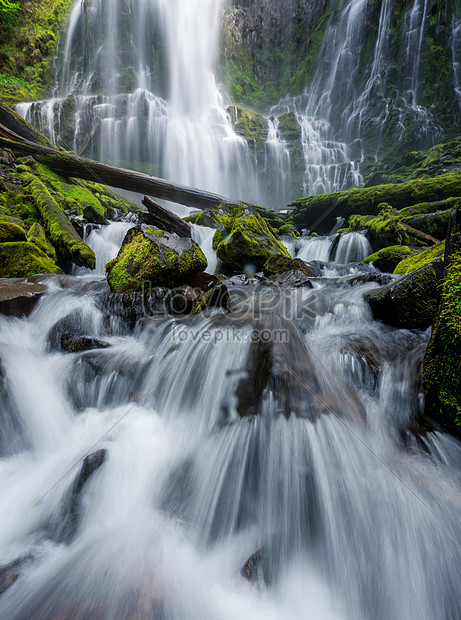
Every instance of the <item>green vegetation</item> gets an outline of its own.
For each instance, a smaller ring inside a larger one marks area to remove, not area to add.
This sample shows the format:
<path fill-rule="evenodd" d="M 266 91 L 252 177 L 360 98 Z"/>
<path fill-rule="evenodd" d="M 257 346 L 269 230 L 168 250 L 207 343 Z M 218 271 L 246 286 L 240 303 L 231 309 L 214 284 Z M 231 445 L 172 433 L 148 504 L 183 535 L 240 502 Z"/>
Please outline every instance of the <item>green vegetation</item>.
<path fill-rule="evenodd" d="M 263 272 L 266 277 L 283 274 L 289 271 L 296 270 L 301 272 L 305 275 L 309 277 L 313 275 L 309 269 L 309 267 L 305 262 L 300 259 L 293 259 L 283 255 L 277 255 L 270 257 L 263 267 Z"/>
<path fill-rule="evenodd" d="M 367 264 L 373 263 L 374 266 L 383 272 L 392 273 L 399 263 L 405 258 L 409 256 L 413 256 L 420 253 L 420 250 L 412 249 L 405 245 L 394 245 L 392 246 L 383 248 L 367 257 L 363 262 Z"/>
<path fill-rule="evenodd" d="M 445 242 L 441 242 L 426 250 L 415 255 L 415 254 L 403 258 L 396 266 L 394 272 L 396 274 L 403 274 L 415 271 L 439 258 L 443 259 L 445 248 Z"/>
<path fill-rule="evenodd" d="M 34 243 L 38 247 L 50 258 L 54 261 L 56 261 L 56 253 L 55 249 L 48 239 L 47 239 L 45 230 L 39 222 L 35 222 L 32 226 L 27 235 L 27 241 Z"/>
<path fill-rule="evenodd" d="M 446 428 L 459 434 L 461 430 L 461 359 L 460 355 L 461 347 L 461 253 L 457 253 L 452 256 L 442 288 L 442 301 L 424 362 L 423 380 L 426 402 L 426 414 L 436 421 L 442 423 Z"/>
<path fill-rule="evenodd" d="M 154 286 L 162 286 L 173 288 L 181 283 L 187 275 L 203 271 L 207 266 L 207 261 L 199 246 L 193 241 L 189 239 L 181 239 L 181 246 L 177 244 L 177 239 L 170 240 L 169 236 L 165 234 L 161 236 L 149 233 L 149 228 L 135 227 L 128 232 L 117 257 L 107 263 L 106 268 L 108 282 L 113 292 L 122 293 L 138 291 L 142 291 L 145 283 L 149 282 Z"/>
<path fill-rule="evenodd" d="M 23 227 L 13 222 L 4 219 L 0 219 L 0 243 L 7 242 L 26 241 L 26 235 L 25 231 Z"/>
<path fill-rule="evenodd" d="M 0 243 L 0 277 L 5 278 L 20 278 L 42 273 L 52 273 L 50 274 L 62 273 L 55 263 L 47 256 L 34 244 L 23 241 L 18 242 L 12 242 Z"/>

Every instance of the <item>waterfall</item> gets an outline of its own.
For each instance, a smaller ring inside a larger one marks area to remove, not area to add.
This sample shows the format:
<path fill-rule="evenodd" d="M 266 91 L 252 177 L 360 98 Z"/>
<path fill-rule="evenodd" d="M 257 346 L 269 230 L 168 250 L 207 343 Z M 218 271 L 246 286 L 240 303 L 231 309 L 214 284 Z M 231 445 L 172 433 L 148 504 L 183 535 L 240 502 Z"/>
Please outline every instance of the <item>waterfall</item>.
<path fill-rule="evenodd" d="M 102 226 L 92 225 L 92 229 L 90 233 L 85 235 L 84 241 L 94 250 L 96 257 L 96 266 L 95 270 L 91 270 L 81 267 L 76 269 L 76 274 L 81 275 L 88 274 L 101 275 L 105 275 L 105 266 L 107 262 L 116 257 L 125 236 L 129 229 L 133 227 L 133 224 L 122 222 L 111 222 L 108 226 Z"/>
<path fill-rule="evenodd" d="M 97 130 L 85 155 L 142 170 L 173 181 L 209 190 L 234 199 L 241 198 L 255 202 L 261 202 L 253 162 L 249 154 L 247 142 L 235 134 L 224 106 L 224 96 L 216 82 L 214 71 L 217 59 L 221 11 L 221 2 L 214 0 L 157 0 L 136 2 L 128 11 L 123 1 L 85 0 L 74 5 L 64 42 L 60 45 L 56 62 L 57 73 L 54 97 L 51 101 L 20 105 L 17 110 L 29 120 L 39 126 L 57 144 L 67 143 L 78 153 L 93 127 Z"/>
<path fill-rule="evenodd" d="M 452 52 L 453 64 L 453 80 L 455 91 L 460 108 L 461 110 L 461 16 L 456 16 L 454 15 L 452 19 L 452 32 L 450 40 Z"/>
<path fill-rule="evenodd" d="M 352 262 L 360 262 L 372 253 L 371 245 L 365 235 L 358 232 L 340 234 L 341 235 L 336 252 L 335 261 L 340 264 L 346 264 Z"/>
<path fill-rule="evenodd" d="M 315 237 L 308 236 L 299 238 L 296 242 L 295 248 L 297 249 L 296 257 L 308 262 L 308 261 L 317 260 L 325 262 L 329 261 L 333 242 L 333 238 L 327 236 Z"/>
<path fill-rule="evenodd" d="M 251 290 L 258 312 L 181 318 L 162 315 L 146 319 L 123 336 L 112 332 L 107 321 L 104 285 L 78 292 L 85 280 L 77 277 L 62 288 L 54 281 L 29 318 L 0 317 L 2 424 L 0 428 L 0 547 L 2 563 L 18 560 L 19 576 L 0 597 L 0 616 L 9 620 L 63 618 L 187 620 L 294 619 L 310 616 L 327 620 L 430 620 L 460 617 L 461 561 L 459 556 L 461 455 L 459 443 L 439 431 L 416 438 L 411 423 L 420 408 L 419 388 L 415 380 L 429 334 L 422 331 L 394 330 L 372 320 L 362 294 L 375 284 L 349 283 L 346 276 L 317 280 L 315 289 L 286 289 L 287 299 L 268 305 L 271 290 L 266 286 Z M 275 365 L 255 417 L 238 417 L 236 396 L 251 347 L 260 347 L 253 335 L 256 329 L 271 330 Z M 64 329 L 105 341 L 107 348 L 68 354 L 55 347 Z M 86 481 L 76 504 L 70 504 L 84 454 L 105 448 L 106 460 Z M 242 567 L 256 551 L 255 584 L 249 583 L 241 574 Z M 62 536 L 63 523 L 71 509 L 76 520 L 70 541 Z M 312 310 L 306 330 L 306 313 L 298 312 L 297 303 Z M 242 301 L 242 289 L 230 293 Z"/>

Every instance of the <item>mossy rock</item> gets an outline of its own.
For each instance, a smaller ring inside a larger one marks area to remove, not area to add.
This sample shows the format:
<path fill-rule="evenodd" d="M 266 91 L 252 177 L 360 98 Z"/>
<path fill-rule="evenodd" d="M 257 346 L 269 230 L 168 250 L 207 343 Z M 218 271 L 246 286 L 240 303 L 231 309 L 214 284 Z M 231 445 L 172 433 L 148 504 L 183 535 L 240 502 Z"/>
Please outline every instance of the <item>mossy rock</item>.
<path fill-rule="evenodd" d="M 394 274 L 404 274 L 413 272 L 430 263 L 439 258 L 443 258 L 445 250 L 445 242 L 438 243 L 428 249 L 416 254 L 414 253 L 402 259 L 396 266 L 394 270 Z"/>
<path fill-rule="evenodd" d="M 431 325 L 435 317 L 440 299 L 440 284 L 443 273 L 443 260 L 439 258 L 435 261 L 410 274 L 405 276 L 396 282 L 367 292 L 364 297 L 369 304 L 375 318 L 394 327 L 406 329 L 425 329 Z"/>
<path fill-rule="evenodd" d="M 19 225 L 10 221 L 0 219 L 0 243 L 9 242 L 15 242 L 26 241 L 26 234 L 24 229 Z"/>
<path fill-rule="evenodd" d="M 217 231 L 213 240 L 213 244 L 216 249 L 217 256 L 228 269 L 235 270 L 242 270 L 247 264 L 251 264 L 260 270 L 271 257 L 279 255 L 291 258 L 286 248 L 277 238 L 273 230 L 269 225 L 251 206 L 242 204 L 224 204 L 227 212 L 222 214 L 219 218 Z"/>
<path fill-rule="evenodd" d="M 130 229 L 126 235 L 120 250 L 116 258 L 106 264 L 107 279 L 112 291 L 116 293 L 129 293 L 143 290 L 144 285 L 149 282 L 151 286 L 167 287 L 172 288 L 182 283 L 187 275 L 204 271 L 207 266 L 207 261 L 199 246 L 189 238 L 180 238 L 170 235 L 152 227 L 142 225 Z"/>
<path fill-rule="evenodd" d="M 345 191 L 308 197 L 296 200 L 291 204 L 296 208 L 291 216 L 291 220 L 298 229 L 310 228 L 316 225 L 316 230 L 320 232 L 327 232 L 334 224 L 337 217 L 346 217 L 353 214 L 364 215 L 377 215 L 381 209 L 381 203 L 387 203 L 396 209 L 402 209 L 421 202 L 430 202 L 448 198 L 461 196 L 461 170 L 450 174 L 441 175 L 434 178 L 413 180 L 398 184 L 388 184 L 365 188 L 355 188 Z M 320 218 L 323 218 L 321 222 L 316 224 Z"/>
<path fill-rule="evenodd" d="M 263 149 L 268 136 L 268 123 L 264 116 L 253 110 L 236 106 L 229 106 L 227 109 L 228 114 L 230 115 L 234 130 L 238 134 L 254 145 L 257 151 Z"/>
<path fill-rule="evenodd" d="M 411 249 L 408 246 L 396 245 L 388 247 L 384 248 L 372 254 L 362 261 L 363 263 L 368 264 L 372 263 L 378 269 L 383 272 L 389 273 L 393 273 L 397 265 L 405 258 L 409 256 L 413 257 L 421 252 L 416 249 Z"/>
<path fill-rule="evenodd" d="M 415 215 L 416 216 L 402 218 L 402 221 L 416 229 L 436 238 L 437 239 L 444 239 L 447 233 L 451 210 L 450 208 L 445 210 L 432 213 Z"/>
<path fill-rule="evenodd" d="M 380 214 L 374 217 L 370 216 L 354 215 L 349 218 L 349 227 L 356 231 L 361 230 L 366 230 L 368 239 L 372 247 L 376 251 L 388 247 L 398 245 L 398 246 L 409 245 L 416 242 L 414 238 L 410 236 L 408 231 L 391 212 L 387 212 L 383 208 Z"/>
<path fill-rule="evenodd" d="M 430 418 L 458 436 L 461 434 L 461 259 L 461 252 L 452 255 L 442 287 L 442 299 L 439 311 L 432 332 L 431 338 L 424 361 L 423 370 L 423 384 L 425 396 L 425 414 Z"/>
<path fill-rule="evenodd" d="M 266 277 L 283 274 L 292 271 L 298 271 L 308 277 L 315 277 L 319 275 L 318 272 L 302 260 L 298 258 L 293 259 L 282 255 L 278 255 L 270 258 L 263 266 L 263 272 Z"/>
<path fill-rule="evenodd" d="M 38 247 L 48 256 L 53 260 L 56 261 L 56 253 L 54 248 L 47 238 L 44 228 L 37 222 L 35 222 L 29 231 L 27 235 L 27 241 L 34 243 Z"/>
<path fill-rule="evenodd" d="M 0 277 L 5 278 L 20 278 L 38 274 L 47 273 L 54 274 L 62 272 L 52 260 L 34 244 L 28 242 L 22 241 L 20 242 L 8 242 L 0 244 Z"/>

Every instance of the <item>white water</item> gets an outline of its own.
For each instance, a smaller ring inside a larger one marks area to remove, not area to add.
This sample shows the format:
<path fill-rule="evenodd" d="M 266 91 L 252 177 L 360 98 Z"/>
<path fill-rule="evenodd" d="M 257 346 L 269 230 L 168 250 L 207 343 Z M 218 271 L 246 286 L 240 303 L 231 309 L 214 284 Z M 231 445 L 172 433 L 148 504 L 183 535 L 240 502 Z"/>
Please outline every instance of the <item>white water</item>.
<path fill-rule="evenodd" d="M 133 227 L 133 223 L 119 222 L 112 222 L 108 225 L 99 227 L 93 225 L 90 233 L 84 237 L 84 241 L 94 250 L 96 257 L 96 266 L 94 271 L 84 268 L 77 268 L 76 273 L 79 275 L 91 274 L 98 275 L 105 275 L 105 266 L 107 262 L 116 257 L 120 248 L 124 238 L 129 229 Z"/>
<path fill-rule="evenodd" d="M 333 242 L 333 238 L 328 236 L 316 237 L 307 236 L 309 237 L 300 237 L 295 243 L 296 257 L 308 262 L 308 261 L 317 260 L 325 262 L 329 261 Z"/>
<path fill-rule="evenodd" d="M 365 235 L 358 232 L 340 234 L 341 235 L 336 252 L 335 261 L 340 264 L 345 264 L 353 262 L 360 262 L 372 253 L 371 245 Z"/>
<path fill-rule="evenodd" d="M 24 567 L 18 580 L 0 597 L 0 616 L 9 620 L 67 618 L 186 620 L 240 620 L 247 617 L 263 620 L 318 618 L 322 620 L 443 620 L 460 617 L 461 451 L 458 443 L 439 432 L 418 443 L 409 425 L 421 406 L 415 376 L 428 334 L 392 330 L 372 321 L 361 294 L 372 285 L 350 287 L 346 281 L 321 281 L 316 288 L 287 292 L 294 303 L 298 295 L 317 314 L 306 331 L 303 315 L 285 315 L 287 304 L 265 305 L 262 317 L 289 331 L 289 342 L 275 346 L 276 355 L 305 382 L 319 390 L 332 413 L 321 413 L 317 421 L 276 414 L 287 398 L 292 412 L 302 413 L 320 405 L 296 378 L 274 367 L 274 381 L 262 401 L 259 416 L 241 419 L 236 415 L 234 394 L 248 350 L 254 320 L 235 316 L 156 322 L 123 337 L 110 334 L 97 304 L 98 292 L 84 295 L 52 287 L 29 320 L 0 317 L 0 354 L 4 379 L 0 386 L 4 418 L 13 425 L 2 424 L 0 471 L 0 548 L 3 562 L 32 551 L 36 560 Z M 108 450 L 108 459 L 86 484 L 80 506 L 81 520 L 75 537 L 69 544 L 53 540 L 61 516 L 61 506 L 85 453 L 102 447 Z M 77 314 L 86 334 L 108 340 L 112 348 L 80 355 L 47 351 L 47 334 L 57 320 Z M 239 573 L 248 556 L 263 547 L 272 582 L 253 587 Z M 350 353 L 360 341 L 382 361 L 375 375 L 364 360 Z M 366 425 L 359 421 L 366 410 Z M 268 300 L 266 287 L 259 292 Z"/>

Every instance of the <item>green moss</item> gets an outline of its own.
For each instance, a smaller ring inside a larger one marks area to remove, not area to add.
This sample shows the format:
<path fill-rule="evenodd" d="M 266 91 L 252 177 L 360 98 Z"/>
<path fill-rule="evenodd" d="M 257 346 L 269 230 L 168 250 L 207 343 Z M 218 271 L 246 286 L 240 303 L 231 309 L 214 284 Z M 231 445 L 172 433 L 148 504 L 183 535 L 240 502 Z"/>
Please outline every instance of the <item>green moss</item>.
<path fill-rule="evenodd" d="M 61 259 L 65 261 L 71 261 L 78 265 L 93 269 L 95 266 L 95 253 L 83 242 L 70 223 L 67 217 L 61 210 L 57 202 L 55 201 L 46 188 L 37 178 L 32 177 L 28 187 L 34 198 L 36 204 L 40 212 L 44 225 L 50 237 L 52 243 Z"/>
<path fill-rule="evenodd" d="M 385 214 L 375 217 L 355 215 L 349 218 L 349 225 L 352 230 L 367 230 L 367 236 L 371 244 L 374 249 L 380 249 L 395 245 L 409 245 L 413 240 L 404 226 L 395 218 L 384 213 Z"/>
<path fill-rule="evenodd" d="M 438 243 L 432 247 L 417 254 L 409 256 L 400 261 L 395 268 L 394 273 L 397 274 L 403 274 L 412 272 L 430 263 L 438 258 L 443 258 L 445 249 L 445 242 Z"/>
<path fill-rule="evenodd" d="M 271 256 L 282 255 L 291 258 L 287 250 L 277 238 L 273 230 L 267 222 L 262 218 L 249 205 L 242 204 L 229 204 L 222 205 L 227 209 L 219 215 L 217 224 L 220 235 L 215 234 L 213 244 L 216 249 L 218 258 L 231 269 L 242 270 L 246 264 L 254 264 L 257 268 L 261 268 Z"/>
<path fill-rule="evenodd" d="M 160 237 L 154 234 L 152 238 L 147 238 L 139 226 L 130 230 L 127 234 L 117 257 L 106 264 L 107 280 L 113 292 L 127 292 L 142 291 L 145 283 L 149 282 L 154 286 L 163 286 L 173 288 L 179 284 L 186 275 L 202 271 L 207 267 L 206 259 L 198 245 L 190 240 L 181 240 L 181 244 L 185 244 L 183 248 L 174 249 L 167 245 L 169 239 L 167 235 Z"/>
<path fill-rule="evenodd" d="M 20 278 L 42 273 L 50 273 L 55 274 L 61 272 L 54 262 L 47 256 L 34 244 L 27 242 L 8 242 L 6 243 L 0 243 L 0 277 L 5 278 Z"/>
<path fill-rule="evenodd" d="M 27 235 L 27 241 L 34 243 L 38 247 L 48 256 L 54 261 L 56 260 L 56 253 L 54 248 L 47 238 L 44 228 L 37 222 L 35 222 L 30 229 Z"/>
<path fill-rule="evenodd" d="M 426 400 L 426 413 L 431 417 L 453 431 L 460 433 L 461 429 L 461 275 L 461 252 L 452 256 L 442 288 L 442 301 L 438 317 L 434 326 L 431 339 L 424 362 L 423 381 Z"/>
<path fill-rule="evenodd" d="M 412 249 L 405 245 L 396 245 L 384 248 L 368 256 L 363 262 L 367 264 L 373 263 L 375 267 L 384 272 L 392 273 L 398 264 L 407 256 L 413 256 L 421 251 L 420 250 Z"/>
<path fill-rule="evenodd" d="M 297 229 L 310 228 L 328 211 L 328 218 L 324 219 L 322 226 L 328 228 L 335 221 L 338 216 L 349 216 L 353 214 L 378 215 L 382 202 L 389 203 L 395 209 L 402 209 L 421 202 L 430 202 L 461 195 L 461 173 L 460 171 L 428 179 L 418 179 L 399 184 L 391 184 L 379 185 L 368 188 L 354 188 L 350 190 L 298 199 L 291 204 L 296 208 L 290 217 Z"/>
<path fill-rule="evenodd" d="M 264 148 L 268 133 L 268 124 L 266 119 L 256 111 L 236 106 L 231 106 L 226 110 L 230 115 L 235 132 L 250 142 L 253 142 L 257 152 Z"/>
<path fill-rule="evenodd" d="M 296 270 L 301 272 L 310 278 L 311 274 L 309 267 L 305 262 L 300 259 L 293 259 L 286 256 L 278 255 L 270 258 L 263 266 L 263 272 L 266 277 L 283 274 L 289 271 Z"/>
<path fill-rule="evenodd" d="M 0 219 L 0 243 L 7 242 L 22 241 L 26 241 L 26 234 L 24 229 L 19 225 L 10 221 Z"/>

